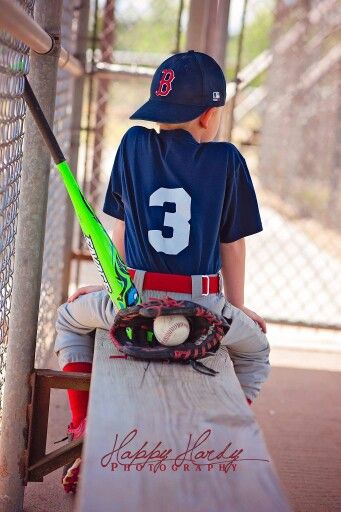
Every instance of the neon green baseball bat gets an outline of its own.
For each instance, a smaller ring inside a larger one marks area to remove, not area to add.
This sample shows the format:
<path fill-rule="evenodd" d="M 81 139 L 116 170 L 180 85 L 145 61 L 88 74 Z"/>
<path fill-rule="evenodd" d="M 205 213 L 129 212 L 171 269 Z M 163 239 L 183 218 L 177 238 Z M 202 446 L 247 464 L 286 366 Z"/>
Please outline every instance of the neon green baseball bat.
<path fill-rule="evenodd" d="M 26 76 L 25 77 L 24 98 L 33 116 L 43 138 L 51 153 L 53 159 L 59 171 L 71 200 L 82 230 L 89 247 L 91 255 L 108 291 L 109 296 L 119 310 L 142 302 L 125 265 L 107 232 L 89 203 L 82 193 L 76 180 L 51 129 L 32 90 Z"/>

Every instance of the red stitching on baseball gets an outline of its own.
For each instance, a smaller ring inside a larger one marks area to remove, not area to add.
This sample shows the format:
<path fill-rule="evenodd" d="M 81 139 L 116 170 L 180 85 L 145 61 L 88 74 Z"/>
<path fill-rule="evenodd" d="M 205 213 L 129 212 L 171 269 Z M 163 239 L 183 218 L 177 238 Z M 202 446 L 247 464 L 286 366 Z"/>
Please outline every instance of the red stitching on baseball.
<path fill-rule="evenodd" d="M 167 343 L 168 340 L 171 335 L 178 327 L 183 327 L 181 326 L 187 327 L 187 324 L 184 322 L 180 322 L 176 323 L 167 330 L 165 336 L 162 338 L 163 342 L 163 343 Z"/>

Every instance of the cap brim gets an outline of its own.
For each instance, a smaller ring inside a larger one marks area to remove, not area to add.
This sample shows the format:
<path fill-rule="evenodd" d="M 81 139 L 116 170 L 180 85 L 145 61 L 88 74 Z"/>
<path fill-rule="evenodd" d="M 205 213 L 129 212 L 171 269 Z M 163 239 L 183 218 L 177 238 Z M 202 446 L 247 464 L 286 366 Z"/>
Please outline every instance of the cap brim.
<path fill-rule="evenodd" d="M 181 123 L 193 120 L 198 117 L 210 107 L 208 106 L 193 106 L 172 104 L 167 102 L 154 100 L 148 100 L 145 104 L 140 107 L 137 111 L 130 116 L 130 119 L 137 119 L 165 123 Z"/>

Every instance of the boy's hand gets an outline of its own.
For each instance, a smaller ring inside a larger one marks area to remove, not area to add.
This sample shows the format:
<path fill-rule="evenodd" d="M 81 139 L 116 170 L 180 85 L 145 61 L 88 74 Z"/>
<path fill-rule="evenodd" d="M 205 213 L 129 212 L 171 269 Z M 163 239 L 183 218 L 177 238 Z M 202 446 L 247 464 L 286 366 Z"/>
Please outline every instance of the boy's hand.
<path fill-rule="evenodd" d="M 245 306 L 240 306 L 239 309 L 240 309 L 247 315 L 251 318 L 258 323 L 264 333 L 266 333 L 266 324 L 263 318 L 253 311 L 249 309 Z"/>
<path fill-rule="evenodd" d="M 75 293 L 70 296 L 67 300 L 68 303 L 73 301 L 76 299 L 81 295 L 98 291 L 105 289 L 105 285 L 87 285 L 89 286 L 80 287 Z"/>

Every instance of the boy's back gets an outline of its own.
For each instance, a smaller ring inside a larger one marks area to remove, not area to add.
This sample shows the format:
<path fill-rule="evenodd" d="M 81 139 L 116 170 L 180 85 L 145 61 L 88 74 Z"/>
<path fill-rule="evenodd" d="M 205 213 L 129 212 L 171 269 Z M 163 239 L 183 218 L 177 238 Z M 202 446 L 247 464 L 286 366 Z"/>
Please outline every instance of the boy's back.
<path fill-rule="evenodd" d="M 267 339 L 264 319 L 244 305 L 245 247 L 244 237 L 263 230 L 253 184 L 244 158 L 233 144 L 212 142 L 217 134 L 226 96 L 226 82 L 222 70 L 210 56 L 199 52 L 191 51 L 171 56 L 156 70 L 151 85 L 151 98 L 130 117 L 157 122 L 161 130 L 159 134 L 154 130 L 136 126 L 127 131 L 118 149 L 104 204 L 104 212 L 119 220 L 114 225 L 113 240 L 133 274 L 134 282 L 144 302 L 151 297 L 191 301 L 229 320 L 230 329 L 220 343 L 227 346 L 236 373 L 247 400 L 251 404 L 258 394 L 270 371 L 269 357 L 270 347 Z M 110 329 L 115 320 L 117 311 L 102 286 L 90 286 L 79 290 L 59 308 L 56 329 L 55 352 L 64 371 L 87 371 L 92 362 L 94 346 L 93 331 L 97 328 Z M 68 390 L 73 418 L 67 432 L 73 436 L 83 435 L 88 400 L 83 391 Z M 67 492 L 76 486 L 81 460 L 77 459 L 62 480 Z"/>
<path fill-rule="evenodd" d="M 126 222 L 125 250 L 127 266 L 157 272 L 192 275 L 217 273 L 221 267 L 219 248 L 220 242 L 230 242 L 263 230 L 256 197 L 249 172 L 244 159 L 233 144 L 222 142 L 198 143 L 189 131 L 183 129 L 161 130 L 159 134 L 153 129 L 136 126 L 127 131 L 119 146 L 104 203 L 103 211 Z"/>

